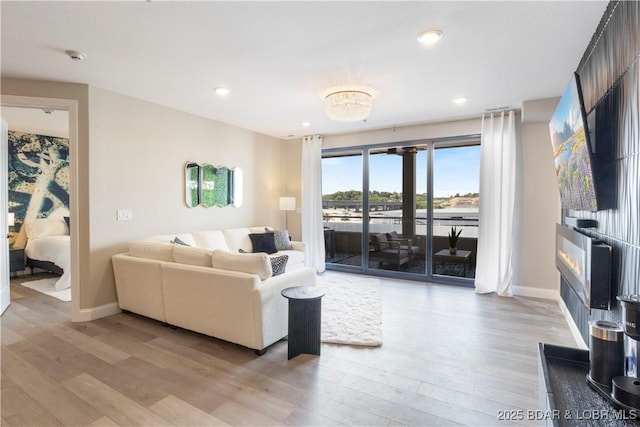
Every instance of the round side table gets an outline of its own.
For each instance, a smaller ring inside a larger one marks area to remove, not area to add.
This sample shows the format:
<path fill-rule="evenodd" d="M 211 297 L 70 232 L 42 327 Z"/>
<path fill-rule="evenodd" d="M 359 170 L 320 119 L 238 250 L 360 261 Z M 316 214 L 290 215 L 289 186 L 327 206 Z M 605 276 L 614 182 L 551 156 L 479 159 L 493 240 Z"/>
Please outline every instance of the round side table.
<path fill-rule="evenodd" d="M 324 291 L 314 286 L 298 286 L 285 289 L 281 291 L 281 295 L 289 300 L 288 307 L 288 360 L 302 353 L 320 355 L 321 327 L 321 298 L 325 295 Z"/>

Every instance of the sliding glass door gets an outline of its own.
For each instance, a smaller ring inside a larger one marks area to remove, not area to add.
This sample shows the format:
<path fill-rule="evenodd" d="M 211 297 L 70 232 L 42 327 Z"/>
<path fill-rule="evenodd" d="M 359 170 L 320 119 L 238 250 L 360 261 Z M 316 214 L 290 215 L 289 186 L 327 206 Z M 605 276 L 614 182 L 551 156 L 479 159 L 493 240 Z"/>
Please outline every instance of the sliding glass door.
<path fill-rule="evenodd" d="M 474 276 L 477 246 L 479 158 L 479 140 L 474 137 L 452 141 L 423 141 L 359 147 L 346 150 L 332 149 L 323 151 L 323 209 L 327 268 L 356 271 L 377 275 L 410 279 L 470 283 Z M 453 232 L 456 236 L 455 248 L 451 248 L 448 236 Z"/>
<path fill-rule="evenodd" d="M 475 262 L 477 254 L 479 187 L 480 144 L 467 145 L 435 144 L 433 154 L 433 231 L 432 236 L 433 258 L 433 275 L 471 279 L 475 277 Z M 449 236 L 454 236 L 452 242 Z"/>
<path fill-rule="evenodd" d="M 323 210 L 323 220 L 326 256 L 326 263 L 340 266 L 346 269 L 361 270 L 363 265 L 363 191 L 363 154 L 361 150 L 341 152 L 335 155 L 323 155 L 322 166 Z"/>
<path fill-rule="evenodd" d="M 369 151 L 369 195 L 368 202 L 369 222 L 369 268 L 371 269 L 422 275 L 426 274 L 426 216 L 427 150 L 425 146 L 412 145 L 407 147 L 383 147 Z"/>

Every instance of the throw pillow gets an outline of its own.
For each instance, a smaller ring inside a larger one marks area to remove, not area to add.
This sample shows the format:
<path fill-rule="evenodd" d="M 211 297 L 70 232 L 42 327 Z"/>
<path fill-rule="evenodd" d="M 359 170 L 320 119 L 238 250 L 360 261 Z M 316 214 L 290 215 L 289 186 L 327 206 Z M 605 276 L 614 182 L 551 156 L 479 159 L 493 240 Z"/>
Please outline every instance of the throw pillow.
<path fill-rule="evenodd" d="M 265 232 L 273 232 L 274 236 L 275 245 L 278 251 L 283 250 L 291 250 L 292 246 L 288 230 L 275 230 L 271 231 L 267 228 L 265 228 Z"/>
<path fill-rule="evenodd" d="M 252 233 L 248 235 L 251 240 L 253 249 L 253 253 L 264 252 L 268 254 L 272 254 L 278 251 L 275 244 L 274 235 L 273 231 L 268 233 Z"/>
<path fill-rule="evenodd" d="M 70 230 L 70 217 L 66 216 L 63 217 L 63 218 L 69 230 Z"/>
<path fill-rule="evenodd" d="M 171 244 L 176 244 L 186 246 L 191 246 L 180 239 L 176 236 L 173 240 L 170 241 Z"/>
<path fill-rule="evenodd" d="M 272 257 L 270 259 L 272 268 L 272 272 L 273 276 L 276 276 L 284 273 L 286 268 L 286 265 L 288 261 L 288 255 L 280 255 L 282 256 L 278 256 Z"/>

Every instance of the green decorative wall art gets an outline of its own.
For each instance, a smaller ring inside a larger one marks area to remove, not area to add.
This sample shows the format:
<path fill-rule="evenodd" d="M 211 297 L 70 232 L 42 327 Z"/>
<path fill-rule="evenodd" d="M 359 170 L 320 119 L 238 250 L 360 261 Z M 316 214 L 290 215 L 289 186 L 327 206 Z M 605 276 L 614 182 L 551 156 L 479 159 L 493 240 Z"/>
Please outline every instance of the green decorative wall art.
<path fill-rule="evenodd" d="M 231 168 L 224 166 L 215 166 L 211 164 L 201 164 L 194 162 L 187 162 L 185 166 L 185 202 L 188 207 L 194 207 L 201 206 L 208 207 L 217 206 L 221 207 L 230 206 L 239 207 L 242 203 L 242 171 L 238 168 Z"/>

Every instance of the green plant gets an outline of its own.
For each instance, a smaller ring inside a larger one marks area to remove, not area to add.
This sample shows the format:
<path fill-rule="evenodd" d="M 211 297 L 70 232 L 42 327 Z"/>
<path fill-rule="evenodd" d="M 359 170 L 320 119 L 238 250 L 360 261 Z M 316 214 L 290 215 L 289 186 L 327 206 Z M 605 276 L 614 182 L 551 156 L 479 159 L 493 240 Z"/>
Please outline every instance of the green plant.
<path fill-rule="evenodd" d="M 456 248 L 459 237 L 463 229 L 457 230 L 455 226 L 454 225 L 451 229 L 450 233 L 448 235 L 449 243 L 449 247 L 452 248 Z"/>

